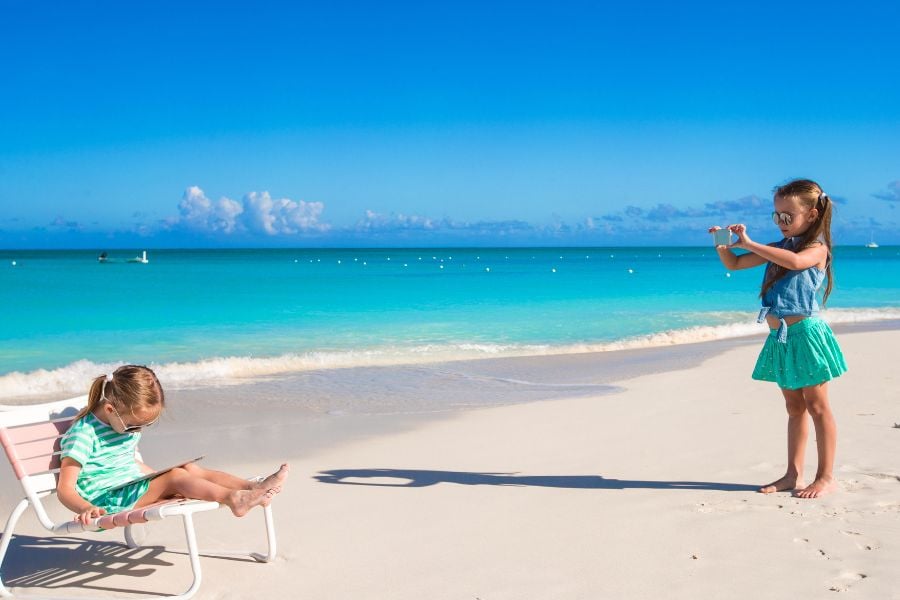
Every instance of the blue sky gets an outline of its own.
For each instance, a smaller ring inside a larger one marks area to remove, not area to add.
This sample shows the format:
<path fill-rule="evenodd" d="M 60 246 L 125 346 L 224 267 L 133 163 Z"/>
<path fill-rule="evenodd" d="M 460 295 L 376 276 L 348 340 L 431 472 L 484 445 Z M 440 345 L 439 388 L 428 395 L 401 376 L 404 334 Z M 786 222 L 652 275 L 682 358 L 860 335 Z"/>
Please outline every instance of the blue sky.
<path fill-rule="evenodd" d="M 707 244 L 706 226 L 746 221 L 757 239 L 773 239 L 778 233 L 768 220 L 771 188 L 793 177 L 814 177 L 839 201 L 834 230 L 837 243 L 900 243 L 896 205 L 900 203 L 900 41 L 895 32 L 900 10 L 894 3 L 669 3 L 529 2 L 377 3 L 88 2 L 74 3 L 0 0 L 0 248 L 258 246 Z"/>

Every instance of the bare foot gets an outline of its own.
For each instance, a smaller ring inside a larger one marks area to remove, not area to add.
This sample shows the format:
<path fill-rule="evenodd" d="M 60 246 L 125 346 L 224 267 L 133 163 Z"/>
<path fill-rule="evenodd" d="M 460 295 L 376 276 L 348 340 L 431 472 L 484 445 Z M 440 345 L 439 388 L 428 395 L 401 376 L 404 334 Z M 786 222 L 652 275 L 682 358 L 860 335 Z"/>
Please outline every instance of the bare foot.
<path fill-rule="evenodd" d="M 287 478 L 289 474 L 290 468 L 287 463 L 283 463 L 278 470 L 261 481 L 254 483 L 251 489 L 261 489 L 277 493 L 281 491 L 284 482 Z"/>
<path fill-rule="evenodd" d="M 805 484 L 796 476 L 786 475 L 781 478 L 767 485 L 761 487 L 758 491 L 765 494 L 789 490 L 795 490 L 799 487 L 803 486 Z"/>
<path fill-rule="evenodd" d="M 231 493 L 226 503 L 232 511 L 235 516 L 241 517 L 248 513 L 253 507 L 261 505 L 266 507 L 271 501 L 271 490 L 259 489 L 251 490 L 236 490 Z"/>
<path fill-rule="evenodd" d="M 801 490 L 797 491 L 794 495 L 795 497 L 804 498 L 817 498 L 832 492 L 838 488 L 833 477 L 829 476 L 830 477 L 817 477 L 813 482 L 813 483 Z"/>

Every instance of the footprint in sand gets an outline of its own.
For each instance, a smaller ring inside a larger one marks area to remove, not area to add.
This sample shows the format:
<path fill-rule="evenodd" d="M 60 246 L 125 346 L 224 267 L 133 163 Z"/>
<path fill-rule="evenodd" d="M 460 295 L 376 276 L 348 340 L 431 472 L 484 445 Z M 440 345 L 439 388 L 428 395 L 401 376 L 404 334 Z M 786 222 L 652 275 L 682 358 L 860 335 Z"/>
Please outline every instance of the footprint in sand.
<path fill-rule="evenodd" d="M 770 499 L 760 494 L 758 498 L 758 502 L 745 499 L 738 501 L 729 500 L 700 502 L 696 504 L 696 511 L 702 513 L 728 513 L 741 512 L 746 510 L 781 509 L 785 508 L 782 502 L 772 503 Z"/>
<path fill-rule="evenodd" d="M 895 474 L 874 472 L 872 473 L 864 473 L 868 476 L 876 479 L 896 482 L 900 482 L 900 476 Z"/>
<path fill-rule="evenodd" d="M 871 514 L 890 513 L 900 513 L 900 503 L 888 502 L 877 502 L 876 505 L 879 508 Z"/>
<path fill-rule="evenodd" d="M 805 518 L 809 515 L 808 514 L 802 510 L 798 509 L 792 509 L 787 512 L 792 516 L 800 518 Z"/>
<path fill-rule="evenodd" d="M 854 492 L 862 490 L 872 489 L 872 487 L 855 479 L 847 479 L 839 482 L 844 491 L 850 492 Z"/>
<path fill-rule="evenodd" d="M 823 549 L 819 548 L 814 551 L 814 555 L 820 558 L 827 560 L 831 560 L 831 558 Z M 793 541 L 799 544 L 809 544 L 809 538 L 794 538 Z"/>
<path fill-rule="evenodd" d="M 853 512 L 857 512 L 844 507 L 833 507 L 823 507 L 822 512 L 823 516 L 830 517 L 837 517 L 844 516 Z"/>
<path fill-rule="evenodd" d="M 879 541 L 868 537 L 859 532 L 848 530 L 841 530 L 841 533 L 851 538 L 857 547 L 861 550 L 868 551 L 881 549 L 881 545 Z"/>
<path fill-rule="evenodd" d="M 849 590 L 856 583 L 868 577 L 865 573 L 844 572 L 840 577 L 839 580 L 832 584 L 828 589 L 835 592 L 844 592 Z"/>

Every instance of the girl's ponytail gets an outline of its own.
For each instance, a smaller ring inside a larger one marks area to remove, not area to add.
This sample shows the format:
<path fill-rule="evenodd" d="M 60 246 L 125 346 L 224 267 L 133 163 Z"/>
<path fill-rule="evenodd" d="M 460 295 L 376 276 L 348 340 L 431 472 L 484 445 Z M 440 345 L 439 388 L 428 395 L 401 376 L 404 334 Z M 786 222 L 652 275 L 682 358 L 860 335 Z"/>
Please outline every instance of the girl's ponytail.
<path fill-rule="evenodd" d="M 147 367 L 136 365 L 122 365 L 111 374 L 98 376 L 93 380 L 89 391 L 87 405 L 75 416 L 76 420 L 81 418 L 98 408 L 104 398 L 118 407 L 129 411 L 133 414 L 136 409 L 158 407 L 162 409 L 165 405 L 165 397 L 161 386 L 154 372 Z"/>
<path fill-rule="evenodd" d="M 831 229 L 831 225 L 833 209 L 833 202 L 823 190 L 819 195 L 816 206 L 819 212 L 819 217 L 811 230 L 815 230 L 811 241 L 816 239 L 820 236 L 825 242 L 828 252 L 828 257 L 826 265 L 826 272 L 827 284 L 823 296 L 822 306 L 824 307 L 833 288 L 833 275 L 831 251 L 832 247 Z"/>
<path fill-rule="evenodd" d="M 108 389 L 113 385 L 113 381 L 107 381 L 107 375 L 102 375 L 93 379 L 88 395 L 88 400 L 86 406 L 75 416 L 75 420 L 81 419 L 89 413 L 94 411 L 100 404 L 103 394 L 104 383 Z"/>

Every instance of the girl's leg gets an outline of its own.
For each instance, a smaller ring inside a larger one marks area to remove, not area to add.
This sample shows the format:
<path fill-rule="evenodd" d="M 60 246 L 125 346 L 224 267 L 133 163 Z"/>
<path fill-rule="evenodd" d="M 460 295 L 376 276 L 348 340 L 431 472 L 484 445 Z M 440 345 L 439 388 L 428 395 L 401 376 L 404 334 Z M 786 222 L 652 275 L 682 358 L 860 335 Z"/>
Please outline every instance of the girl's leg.
<path fill-rule="evenodd" d="M 247 489 L 251 489 L 253 482 L 238 477 L 225 472 L 208 469 L 201 467 L 195 463 L 190 463 L 182 467 L 191 475 L 233 490 Z"/>
<path fill-rule="evenodd" d="M 795 489 L 803 486 L 802 477 L 806 444 L 808 435 L 807 404 L 802 390 L 790 390 L 781 388 L 785 401 L 788 415 L 787 438 L 788 461 L 786 474 L 781 478 L 767 485 L 761 487 L 759 491 L 763 493 L 770 493 Z"/>
<path fill-rule="evenodd" d="M 833 469 L 835 456 L 837 431 L 835 421 L 828 398 L 828 382 L 804 388 L 804 396 L 806 400 L 806 407 L 812 418 L 816 434 L 816 440 L 818 455 L 818 465 L 815 479 L 812 484 L 795 494 L 802 498 L 815 498 L 834 490 L 836 486 L 833 474 Z"/>
<path fill-rule="evenodd" d="M 189 473 L 194 476 L 233 490 L 270 489 L 275 489 L 279 492 L 281 486 L 288 475 L 289 469 L 288 464 L 282 464 L 276 472 L 259 482 L 246 480 L 228 473 L 220 471 L 205 469 L 194 463 L 190 463 L 182 467 Z"/>
<path fill-rule="evenodd" d="M 236 516 L 242 516 L 255 506 L 260 505 L 268 505 L 275 490 L 257 489 L 248 490 L 240 489 L 232 489 L 193 475 L 187 469 L 179 467 L 151 480 L 148 490 L 138 501 L 134 506 L 137 508 L 151 504 L 159 500 L 179 496 L 195 499 L 219 502 L 228 506 Z"/>

